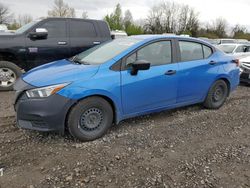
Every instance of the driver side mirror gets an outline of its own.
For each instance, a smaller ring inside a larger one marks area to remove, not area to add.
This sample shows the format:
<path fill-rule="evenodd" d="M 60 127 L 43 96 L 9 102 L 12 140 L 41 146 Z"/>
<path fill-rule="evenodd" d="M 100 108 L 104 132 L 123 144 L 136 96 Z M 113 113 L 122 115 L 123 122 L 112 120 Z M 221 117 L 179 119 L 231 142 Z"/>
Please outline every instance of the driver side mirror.
<path fill-rule="evenodd" d="M 248 52 L 248 48 L 246 47 L 244 47 L 244 53 Z"/>
<path fill-rule="evenodd" d="M 48 35 L 48 33 L 47 29 L 43 28 L 37 28 L 36 27 L 35 32 L 30 32 L 29 34 L 29 38 L 34 39 L 38 39 L 36 40 L 41 39 L 47 39 Z"/>
<path fill-rule="evenodd" d="M 150 62 L 149 62 L 145 60 L 139 60 L 135 61 L 135 62 L 131 64 L 132 68 L 131 71 L 131 75 L 137 75 L 138 71 L 141 70 L 149 70 L 150 68 Z"/>

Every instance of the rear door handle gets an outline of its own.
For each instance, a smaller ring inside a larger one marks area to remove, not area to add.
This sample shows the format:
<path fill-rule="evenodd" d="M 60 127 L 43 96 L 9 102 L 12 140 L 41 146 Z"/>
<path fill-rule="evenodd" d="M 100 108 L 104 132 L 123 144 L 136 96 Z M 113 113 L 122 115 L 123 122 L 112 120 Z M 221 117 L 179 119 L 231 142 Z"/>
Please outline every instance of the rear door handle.
<path fill-rule="evenodd" d="M 175 70 L 169 70 L 164 74 L 167 75 L 172 75 L 176 74 L 177 71 Z"/>
<path fill-rule="evenodd" d="M 96 41 L 92 43 L 95 45 L 98 45 L 102 42 Z"/>
<path fill-rule="evenodd" d="M 67 42 L 65 41 L 60 41 L 59 40 L 58 45 L 67 45 Z"/>
<path fill-rule="evenodd" d="M 210 61 L 209 63 L 210 65 L 214 65 L 218 63 L 214 61 Z"/>

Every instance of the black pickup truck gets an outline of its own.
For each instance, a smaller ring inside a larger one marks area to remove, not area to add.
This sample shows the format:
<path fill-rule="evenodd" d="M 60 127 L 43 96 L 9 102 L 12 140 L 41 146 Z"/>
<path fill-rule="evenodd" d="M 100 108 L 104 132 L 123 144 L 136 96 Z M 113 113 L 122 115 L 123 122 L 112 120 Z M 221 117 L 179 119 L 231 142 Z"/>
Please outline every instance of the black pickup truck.
<path fill-rule="evenodd" d="M 37 66 L 57 60 L 71 57 L 89 48 L 102 43 L 111 39 L 110 29 L 106 21 L 85 19 L 65 18 L 48 18 L 43 20 L 34 21 L 20 28 L 14 33 L 4 33 L 0 34 L 0 90 L 11 90 L 17 78 L 22 74 L 22 70 L 27 71 Z"/>

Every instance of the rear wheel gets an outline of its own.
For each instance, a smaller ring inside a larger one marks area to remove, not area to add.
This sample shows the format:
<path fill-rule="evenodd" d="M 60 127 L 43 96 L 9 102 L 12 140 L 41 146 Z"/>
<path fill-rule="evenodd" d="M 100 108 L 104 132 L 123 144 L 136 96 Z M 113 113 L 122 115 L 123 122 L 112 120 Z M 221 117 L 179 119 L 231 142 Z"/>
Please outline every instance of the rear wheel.
<path fill-rule="evenodd" d="M 228 95 L 229 89 L 227 83 L 223 80 L 219 80 L 215 82 L 210 89 L 206 98 L 203 105 L 207 108 L 212 109 L 217 109 L 221 107 L 225 102 Z"/>
<path fill-rule="evenodd" d="M 8 91 L 13 89 L 13 86 L 17 79 L 20 77 L 22 73 L 20 68 L 16 65 L 10 62 L 6 61 L 0 61 L 0 91 Z"/>
<path fill-rule="evenodd" d="M 89 141 L 94 140 L 103 136 L 112 125 L 113 119 L 113 112 L 112 108 L 108 102 L 104 99 L 100 97 L 91 97 L 83 100 L 78 103 L 73 107 L 68 116 L 68 121 L 67 123 L 68 129 L 71 135 L 78 139 L 82 141 Z"/>

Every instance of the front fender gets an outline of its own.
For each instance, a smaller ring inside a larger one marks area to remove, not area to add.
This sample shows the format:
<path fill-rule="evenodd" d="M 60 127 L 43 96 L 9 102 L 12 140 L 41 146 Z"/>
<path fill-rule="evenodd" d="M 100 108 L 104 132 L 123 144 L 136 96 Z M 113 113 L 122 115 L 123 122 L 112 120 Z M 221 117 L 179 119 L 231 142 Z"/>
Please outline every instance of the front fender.
<path fill-rule="evenodd" d="M 99 96 L 104 98 L 108 98 L 112 102 L 115 109 L 116 122 L 117 124 L 123 119 L 122 116 L 122 106 L 120 98 L 117 95 L 105 90 L 97 89 L 91 89 L 83 87 L 66 87 L 66 89 L 63 89 L 57 93 L 60 95 L 74 100 L 80 101 L 88 97 L 95 96 Z"/>

